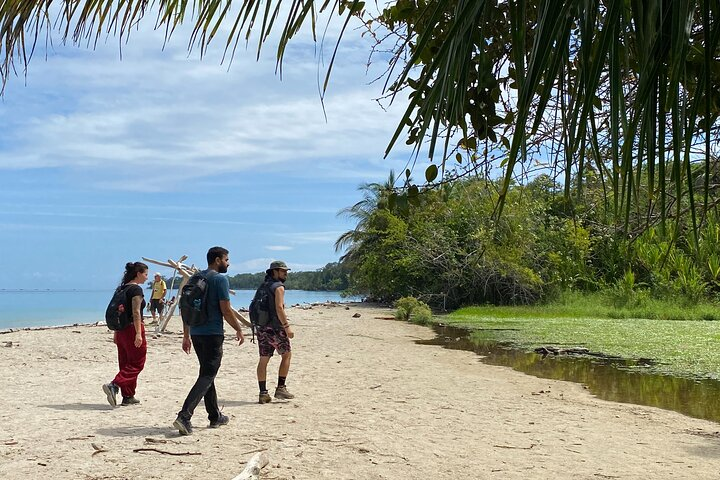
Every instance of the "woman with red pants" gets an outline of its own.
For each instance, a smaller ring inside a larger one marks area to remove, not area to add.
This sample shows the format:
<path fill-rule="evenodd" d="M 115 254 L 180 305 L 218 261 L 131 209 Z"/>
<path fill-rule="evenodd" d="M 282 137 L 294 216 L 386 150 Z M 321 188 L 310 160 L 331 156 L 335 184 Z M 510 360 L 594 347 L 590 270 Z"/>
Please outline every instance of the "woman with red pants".
<path fill-rule="evenodd" d="M 146 303 L 144 299 L 142 286 L 148 281 L 148 266 L 141 262 L 128 262 L 120 285 L 126 287 L 126 293 L 125 312 L 131 312 L 132 322 L 124 328 L 114 332 L 114 342 L 118 348 L 119 371 L 113 380 L 102 387 L 111 406 L 117 406 L 117 394 L 122 393 L 121 407 L 141 403 L 135 397 L 138 374 L 143 370 L 146 358 L 147 346 L 142 315 Z"/>

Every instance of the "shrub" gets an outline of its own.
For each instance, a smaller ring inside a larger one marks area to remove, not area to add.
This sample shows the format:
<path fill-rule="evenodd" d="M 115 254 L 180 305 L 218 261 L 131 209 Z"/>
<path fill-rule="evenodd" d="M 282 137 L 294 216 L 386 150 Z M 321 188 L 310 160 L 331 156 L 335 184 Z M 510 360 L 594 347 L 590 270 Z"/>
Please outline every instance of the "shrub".
<path fill-rule="evenodd" d="M 412 312 L 410 317 L 412 322 L 417 324 L 426 325 L 431 323 L 432 319 L 432 312 L 428 305 L 421 302 Z"/>
<path fill-rule="evenodd" d="M 432 313 L 428 305 L 421 301 L 413 297 L 401 297 L 396 303 L 395 319 L 407 321 L 411 320 L 414 322 L 424 324 L 429 323 L 432 317 Z"/>

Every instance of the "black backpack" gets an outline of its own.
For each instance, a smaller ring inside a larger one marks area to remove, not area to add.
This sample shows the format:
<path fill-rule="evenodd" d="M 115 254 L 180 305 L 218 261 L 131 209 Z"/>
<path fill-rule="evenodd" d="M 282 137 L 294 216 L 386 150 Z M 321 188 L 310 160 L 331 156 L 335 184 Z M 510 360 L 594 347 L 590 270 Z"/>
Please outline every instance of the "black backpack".
<path fill-rule="evenodd" d="M 132 313 L 131 308 L 128 308 L 127 301 L 127 293 L 132 284 L 127 284 L 117 287 L 107 307 L 105 316 L 107 327 L 111 330 L 115 331 L 122 330 L 132 323 Z"/>
<path fill-rule="evenodd" d="M 250 320 L 254 334 L 258 327 L 263 327 L 267 325 L 271 322 L 270 310 L 272 302 L 274 298 L 270 291 L 270 283 L 266 282 L 263 282 L 256 292 L 253 299 L 250 304 L 249 309 L 249 314 Z"/>
<path fill-rule="evenodd" d="M 189 326 L 201 326 L 208 322 L 208 309 L 207 305 L 208 285 L 208 280 L 209 276 L 203 272 L 197 272 L 191 276 L 187 283 L 180 292 L 179 305 L 182 321 Z"/>

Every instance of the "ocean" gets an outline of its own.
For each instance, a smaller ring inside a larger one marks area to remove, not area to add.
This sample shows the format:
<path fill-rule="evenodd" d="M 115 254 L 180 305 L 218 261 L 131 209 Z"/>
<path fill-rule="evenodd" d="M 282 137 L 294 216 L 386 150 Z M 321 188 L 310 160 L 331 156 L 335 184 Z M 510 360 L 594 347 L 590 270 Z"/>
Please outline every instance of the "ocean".
<path fill-rule="evenodd" d="M 104 320 L 105 309 L 113 294 L 113 290 L 75 290 L 0 290 L 0 329 L 66 325 L 78 323 L 92 323 Z M 287 290 L 285 297 L 287 305 L 333 301 L 339 302 L 356 301 L 361 299 L 352 297 L 342 298 L 339 292 Z M 255 290 L 235 290 L 236 295 L 231 295 L 231 303 L 234 308 L 247 308 L 254 294 Z M 174 296 L 176 292 L 168 292 L 167 298 Z M 145 296 L 147 301 L 150 292 L 146 289 Z M 150 314 L 145 311 L 146 317 Z M 176 308 L 176 314 L 180 313 Z"/>

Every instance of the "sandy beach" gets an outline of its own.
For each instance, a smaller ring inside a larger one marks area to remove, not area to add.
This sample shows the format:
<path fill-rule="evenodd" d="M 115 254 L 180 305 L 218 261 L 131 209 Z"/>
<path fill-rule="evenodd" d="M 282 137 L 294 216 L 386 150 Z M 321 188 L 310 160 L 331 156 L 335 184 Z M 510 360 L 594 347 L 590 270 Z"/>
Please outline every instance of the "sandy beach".
<path fill-rule="evenodd" d="M 137 387 L 141 405 L 111 408 L 100 387 L 117 373 L 116 351 L 111 334 L 104 326 L 84 326 L 0 334 L 0 479 L 233 479 L 255 452 L 266 450 L 271 463 L 262 470 L 262 479 L 516 479 L 539 478 L 571 479 L 714 479 L 720 471 L 720 428 L 718 424 L 659 409 L 597 400 L 579 384 L 535 378 L 506 368 L 484 365 L 474 353 L 416 344 L 415 340 L 434 338 L 431 329 L 386 319 L 392 315 L 392 310 L 354 305 L 290 309 L 289 316 L 294 325 L 293 362 L 287 385 L 297 399 L 258 405 L 255 373 L 257 346 L 248 342 L 238 347 L 227 334 L 223 364 L 216 382 L 221 406 L 232 422 L 227 426 L 210 430 L 202 403 L 194 413 L 195 434 L 183 438 L 170 426 L 197 374 L 197 359 L 181 352 L 180 320 L 173 319 L 166 334 L 154 335 L 148 327 L 148 360 Z M 268 386 L 274 389 L 279 358 L 271 360 Z"/>

